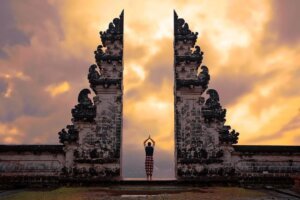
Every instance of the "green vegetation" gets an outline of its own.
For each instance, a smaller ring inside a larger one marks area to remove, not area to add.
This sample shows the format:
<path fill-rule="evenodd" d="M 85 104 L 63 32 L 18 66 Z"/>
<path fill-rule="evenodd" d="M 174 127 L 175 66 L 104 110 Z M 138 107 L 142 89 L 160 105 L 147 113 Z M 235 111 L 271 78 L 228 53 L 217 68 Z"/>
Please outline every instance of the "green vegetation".
<path fill-rule="evenodd" d="M 65 187 L 61 188 L 52 190 L 28 190 L 20 192 L 10 194 L 6 196 L 1 197 L 2 200 L 66 200 L 81 200 L 82 195 L 81 194 L 87 189 L 85 188 L 66 188 Z"/>

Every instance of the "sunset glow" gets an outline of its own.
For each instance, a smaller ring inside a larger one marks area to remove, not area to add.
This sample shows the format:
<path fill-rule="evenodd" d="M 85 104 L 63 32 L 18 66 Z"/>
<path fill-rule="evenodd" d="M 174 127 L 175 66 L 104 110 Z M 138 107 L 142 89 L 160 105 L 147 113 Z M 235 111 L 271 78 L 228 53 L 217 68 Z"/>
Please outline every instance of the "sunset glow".
<path fill-rule="evenodd" d="M 30 0 L 28 1 L 2 1 L 0 8 L 6 17 L 1 17 L 0 58 L 0 142 L 9 144 L 16 143 L 58 143 L 57 132 L 71 122 L 71 110 L 76 103 L 78 92 L 83 88 L 89 88 L 87 77 L 89 66 L 95 62 L 93 52 L 100 43 L 99 32 L 107 29 L 109 23 L 124 10 L 125 14 L 124 43 L 124 74 L 123 153 L 125 164 L 130 162 L 130 156 L 136 152 L 136 159 L 142 160 L 144 155 L 142 142 L 150 134 L 157 142 L 157 150 L 158 162 L 167 162 L 167 172 L 163 168 L 161 173 L 171 173 L 169 169 L 173 164 L 174 138 L 173 55 L 173 9 L 188 22 L 191 30 L 200 33 L 197 42 L 204 54 L 204 64 L 208 66 L 211 77 L 209 88 L 215 88 L 219 93 L 222 105 L 227 109 L 227 124 L 240 133 L 239 144 L 267 144 L 300 145 L 300 68 L 299 64 L 300 46 L 300 32 L 299 23 L 294 20 L 300 18 L 299 13 L 285 13 L 285 7 L 292 6 L 289 2 L 261 0 L 247 1 L 207 0 L 199 1 L 146 1 L 52 0 L 44 1 Z"/>

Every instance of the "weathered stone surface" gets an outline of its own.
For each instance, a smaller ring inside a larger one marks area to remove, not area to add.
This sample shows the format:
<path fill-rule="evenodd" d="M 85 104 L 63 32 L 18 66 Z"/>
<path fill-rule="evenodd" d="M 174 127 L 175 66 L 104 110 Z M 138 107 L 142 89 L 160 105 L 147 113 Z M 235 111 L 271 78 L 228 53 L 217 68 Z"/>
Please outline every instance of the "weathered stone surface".
<path fill-rule="evenodd" d="M 69 181 L 80 183 L 95 182 L 111 180 L 120 180 L 122 176 L 121 159 L 122 129 L 123 95 L 123 27 L 124 12 L 119 18 L 115 18 L 106 31 L 100 33 L 102 44 L 98 45 L 95 54 L 96 63 L 89 67 L 88 79 L 91 87 L 96 94 L 92 100 L 89 96 L 92 92 L 88 89 L 82 89 L 78 96 L 78 103 L 72 110 L 72 124 L 58 132 L 60 145 L 0 145 L 0 182 L 16 184 L 23 183 L 41 183 L 60 182 L 65 183 Z M 226 111 L 220 103 L 218 92 L 212 88 L 207 90 L 210 79 L 208 68 L 202 64 L 204 54 L 199 46 L 195 46 L 197 39 L 197 33 L 192 32 L 186 22 L 174 13 L 174 37 L 175 103 L 175 172 L 178 180 L 198 181 L 223 180 L 238 181 L 243 184 L 249 182 L 257 182 L 262 180 L 273 181 L 279 181 L 290 180 L 300 173 L 300 146 L 272 146 L 232 145 L 238 143 L 239 133 L 226 124 Z"/>
<path fill-rule="evenodd" d="M 64 152 L 62 146 L 63 145 L 0 145 L 0 177 L 2 176 L 9 177 L 24 176 L 28 177 L 33 176 L 42 176 L 40 177 L 51 176 L 56 177 L 60 175 L 61 169 L 63 168 L 65 160 Z"/>
<path fill-rule="evenodd" d="M 11 181 L 17 180 L 13 176 L 28 177 L 27 181 L 34 181 L 36 177 L 43 177 L 42 181 L 54 176 L 73 181 L 87 181 L 91 178 L 100 180 L 115 180 L 121 178 L 121 148 L 122 126 L 122 102 L 123 88 L 122 84 L 123 74 L 123 18 L 124 14 L 123 11 L 119 18 L 114 19 L 105 32 L 100 32 L 102 44 L 98 46 L 95 52 L 95 57 L 97 65 L 91 65 L 89 69 L 88 77 L 91 87 L 96 94 L 92 101 L 88 96 L 92 92 L 88 89 L 81 90 L 78 96 L 78 104 L 71 110 L 73 125 L 67 125 L 67 130 L 63 129 L 58 133 L 59 137 L 59 142 L 64 145 L 51 146 L 47 145 L 15 146 L 0 146 L 0 176 L 9 176 Z"/>
<path fill-rule="evenodd" d="M 196 179 L 200 177 L 213 177 L 217 176 L 222 177 L 238 177 L 245 180 L 254 176 L 261 177 L 274 177 L 291 176 L 299 173 L 300 167 L 300 146 L 247 146 L 231 145 L 238 143 L 238 139 L 239 133 L 229 126 L 224 124 L 226 120 L 226 109 L 223 109 L 219 101 L 219 96 L 217 91 L 211 88 L 205 93 L 209 96 L 206 100 L 202 94 L 207 89 L 210 78 L 207 67 L 202 65 L 203 57 L 203 53 L 198 45 L 194 47 L 197 39 L 197 33 L 193 33 L 189 28 L 187 23 L 181 19 L 174 12 L 174 35 L 175 39 L 174 44 L 174 48 L 175 92 L 175 135 L 176 161 L 175 165 L 176 175 L 177 179 Z M 203 70 L 198 74 L 199 67 Z"/>
<path fill-rule="evenodd" d="M 201 94 L 207 89 L 210 77 L 208 68 L 204 65 L 201 66 L 203 58 L 203 53 L 199 46 L 194 46 L 197 39 L 197 33 L 193 33 L 189 28 L 187 23 L 182 19 L 178 18 L 177 14 L 174 12 L 175 36 L 174 48 L 175 56 L 175 61 L 174 65 L 175 75 L 175 119 L 176 171 L 177 178 L 182 178 L 186 179 L 214 175 L 232 174 L 233 170 L 231 166 L 224 166 L 228 157 L 227 148 L 223 148 L 220 144 L 220 138 L 222 138 L 219 133 L 224 126 L 226 110 L 221 108 L 218 95 L 216 91 L 211 89 L 206 92 L 211 96 L 206 100 Z M 202 71 L 198 73 L 199 66 Z"/>
<path fill-rule="evenodd" d="M 101 86 L 105 88 L 109 88 L 112 87 L 122 91 L 123 70 L 123 28 L 124 12 L 122 12 L 119 18 L 115 18 L 112 23 L 109 24 L 109 28 L 105 31 L 100 33 L 102 45 L 98 45 L 97 49 L 94 52 L 97 65 L 91 65 L 89 72 L 88 79 L 90 83 L 91 88 L 97 93 L 96 87 Z"/>
<path fill-rule="evenodd" d="M 59 137 L 59 142 L 64 144 L 66 142 L 72 143 L 73 142 L 77 142 L 78 138 L 78 132 L 74 126 L 75 125 L 67 125 L 68 132 L 64 129 L 63 129 L 58 133 Z"/>
<path fill-rule="evenodd" d="M 92 122 L 93 122 L 95 117 L 96 117 L 96 106 L 94 106 L 92 101 L 91 100 L 87 95 L 91 93 L 89 89 L 82 89 L 78 96 L 78 103 L 75 107 L 71 112 L 72 112 L 73 119 L 71 119 L 75 122 L 79 121 Z"/>
<path fill-rule="evenodd" d="M 106 179 L 120 179 L 121 175 L 121 148 L 122 126 L 122 100 L 123 88 L 122 84 L 123 76 L 123 22 L 124 14 L 123 11 L 119 18 L 115 18 L 108 28 L 105 32 L 100 32 L 102 45 L 98 45 L 97 50 L 94 52 L 97 65 L 91 65 L 89 69 L 88 79 L 91 87 L 96 94 L 93 99 L 94 103 L 83 95 L 84 102 L 91 102 L 87 105 L 94 109 L 93 120 L 85 120 L 81 118 L 74 121 L 74 125 L 79 132 L 78 145 L 71 149 L 69 154 L 73 159 L 73 163 L 64 169 L 64 175 L 68 177 L 90 177 Z"/>

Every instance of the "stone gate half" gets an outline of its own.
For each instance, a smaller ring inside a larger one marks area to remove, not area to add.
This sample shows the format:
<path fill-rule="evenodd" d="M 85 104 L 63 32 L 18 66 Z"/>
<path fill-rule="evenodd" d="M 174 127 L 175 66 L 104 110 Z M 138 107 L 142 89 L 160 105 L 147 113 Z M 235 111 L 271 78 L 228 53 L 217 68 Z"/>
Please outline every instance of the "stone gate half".
<path fill-rule="evenodd" d="M 60 141 L 65 145 L 66 157 L 66 165 L 64 168 L 65 175 L 74 177 L 78 176 L 87 177 L 91 176 L 99 178 L 120 179 L 121 175 L 121 152 L 122 130 L 123 69 L 123 47 L 124 13 L 122 12 L 119 18 L 115 18 L 106 31 L 100 33 L 102 44 L 98 46 L 94 53 L 95 55 L 96 64 L 91 65 L 89 68 L 88 78 L 91 88 L 96 94 L 92 102 L 87 95 L 91 93 L 89 89 L 83 89 L 79 94 L 78 99 L 78 103 L 72 111 L 72 120 L 74 125 L 68 126 L 78 132 L 78 136 L 75 140 L 70 140 L 69 134 L 65 132 L 60 132 Z"/>
<path fill-rule="evenodd" d="M 78 104 L 71 110 L 72 116 L 72 124 L 67 126 L 59 132 L 59 140 L 62 145 L 0 145 L 0 182 L 8 183 L 41 182 L 74 181 L 86 181 L 120 180 L 122 176 L 121 163 L 122 127 L 123 93 L 123 52 L 124 10 L 119 17 L 114 19 L 109 25 L 107 30 L 100 33 L 102 44 L 97 47 L 94 53 L 96 64 L 89 66 L 88 78 L 92 91 L 96 94 L 93 98 L 93 102 L 89 97 L 92 92 L 88 89 L 81 90 L 78 96 Z"/>
<path fill-rule="evenodd" d="M 235 145 L 238 141 L 239 133 L 227 125 L 225 125 L 226 110 L 220 105 L 218 92 L 213 89 L 208 89 L 210 78 L 208 67 L 202 64 L 204 54 L 199 46 L 195 46 L 198 33 L 191 31 L 188 24 L 174 12 L 174 99 L 175 121 L 175 172 L 177 180 L 220 177 L 224 179 L 224 177 L 236 178 L 239 180 L 255 177 L 273 177 L 277 178 L 294 176 L 300 172 L 300 146 L 269 146 L 247 145 Z"/>

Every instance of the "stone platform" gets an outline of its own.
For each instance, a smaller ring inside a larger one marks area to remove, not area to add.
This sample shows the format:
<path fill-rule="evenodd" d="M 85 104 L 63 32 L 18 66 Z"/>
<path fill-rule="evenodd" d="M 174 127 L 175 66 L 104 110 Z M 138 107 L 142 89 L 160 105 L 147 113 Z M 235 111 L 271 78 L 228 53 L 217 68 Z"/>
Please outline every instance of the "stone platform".
<path fill-rule="evenodd" d="M 259 188 L 263 188 L 267 186 L 271 186 L 275 188 L 288 188 L 297 187 L 300 189 L 295 182 L 298 181 L 287 176 L 285 177 L 280 177 L 276 176 L 272 177 L 262 177 L 249 177 L 245 178 L 237 177 L 205 177 L 192 180 L 161 179 L 157 179 L 150 181 L 143 179 L 135 179 L 113 180 L 101 180 L 94 178 L 64 178 L 48 177 L 48 179 L 36 177 L 35 178 L 21 177 L 0 177 L 0 189 L 31 188 L 53 188 L 66 186 L 70 187 L 103 187 L 132 186 L 155 187 L 214 187 L 218 186 L 223 187 L 244 187 Z"/>
<path fill-rule="evenodd" d="M 123 185 L 115 185 L 117 186 L 103 187 L 64 187 L 55 189 L 31 190 L 6 190 L 0 191 L 0 200 L 18 200 L 20 199 L 25 200 L 33 199 L 37 200 L 41 199 L 46 200 L 60 200 L 64 199 L 81 200 L 103 200 L 132 199 L 163 199 L 165 200 L 170 199 L 183 200 L 196 199 L 233 200 L 267 200 L 272 199 L 279 200 L 288 199 L 292 200 L 300 198 L 299 193 L 290 189 L 280 189 L 280 190 L 271 188 L 257 189 L 234 187 L 201 187 L 179 186 L 165 186 L 161 185 L 153 186 Z"/>

